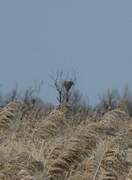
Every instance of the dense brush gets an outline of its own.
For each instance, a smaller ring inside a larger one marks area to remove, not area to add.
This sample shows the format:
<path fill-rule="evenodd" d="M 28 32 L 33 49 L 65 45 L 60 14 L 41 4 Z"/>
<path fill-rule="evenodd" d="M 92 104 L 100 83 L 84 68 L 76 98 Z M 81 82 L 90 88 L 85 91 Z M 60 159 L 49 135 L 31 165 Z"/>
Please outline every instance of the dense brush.
<path fill-rule="evenodd" d="M 125 161 L 125 155 L 124 151 L 121 150 L 117 147 L 109 147 L 107 151 L 105 153 L 101 163 L 100 174 L 101 172 L 99 180 L 109 180 L 107 179 L 114 180 L 121 180 L 121 178 L 127 171 L 127 167 Z"/>
<path fill-rule="evenodd" d="M 121 133 L 125 133 L 127 129 L 128 125 L 128 122 L 129 118 L 125 112 L 118 109 L 114 110 L 113 110 L 106 113 L 102 118 L 99 124 L 99 129 L 101 133 L 105 133 L 107 135 L 113 135 L 111 136 L 115 135 L 114 136 L 121 132 Z"/>
<path fill-rule="evenodd" d="M 90 133 L 89 132 L 87 128 L 83 128 L 85 129 L 82 129 L 78 132 L 69 140 L 59 156 L 53 163 L 49 168 L 48 175 L 48 177 L 55 179 L 60 177 L 60 179 L 63 179 L 72 167 L 76 167 L 76 165 L 80 162 L 86 157 L 91 157 L 89 156 L 93 153 L 92 152 L 96 147 L 98 143 L 98 139 L 94 134 Z"/>
<path fill-rule="evenodd" d="M 125 180 L 132 180 L 132 167 L 131 167 L 127 176 Z"/>
<path fill-rule="evenodd" d="M 54 110 L 49 113 L 41 112 L 39 115 L 39 107 L 29 106 L 22 103 L 13 102 L 8 104 L 4 107 L 0 108 L 0 180 L 55 180 L 132 180 L 132 144 L 131 140 L 132 136 L 132 124 L 131 120 L 123 110 L 117 109 L 109 111 L 95 119 L 93 115 L 89 117 L 94 119 L 79 122 L 78 116 L 74 116 L 69 106 L 63 105 L 59 105 Z"/>
<path fill-rule="evenodd" d="M 88 180 L 86 179 L 90 180 L 93 180 L 93 178 L 97 168 L 97 162 L 96 160 L 92 158 L 93 159 L 87 158 L 81 162 L 75 170 L 71 170 L 70 174 L 70 178 L 69 176 L 68 180 L 81 180 L 79 179 Z"/>
<path fill-rule="evenodd" d="M 13 157 L 9 158 L 9 160 L 5 163 L 0 172 L 0 179 L 3 180 L 3 179 L 6 180 L 16 180 L 20 179 L 20 177 L 22 174 L 22 172 L 27 172 L 27 176 L 33 176 L 36 174 L 34 173 L 39 173 L 43 171 L 44 169 L 43 164 L 39 161 L 35 160 L 32 156 L 31 157 L 28 153 L 25 152 L 21 153 Z"/>
<path fill-rule="evenodd" d="M 38 128 L 37 128 L 35 133 L 34 136 L 39 138 L 46 139 L 47 139 L 56 135 L 60 132 L 61 133 L 67 126 L 67 120 L 65 114 L 65 112 L 60 109 L 57 109 L 53 110 L 41 124 L 41 127 L 40 124 Z"/>
<path fill-rule="evenodd" d="M 17 117 L 16 114 L 18 110 L 19 106 L 20 105 L 16 102 L 12 102 L 8 104 L 4 107 L 2 109 L 1 107 L 0 114 L 0 128 L 2 129 L 6 129 L 11 128 L 14 123 L 13 121 L 15 121 Z"/>

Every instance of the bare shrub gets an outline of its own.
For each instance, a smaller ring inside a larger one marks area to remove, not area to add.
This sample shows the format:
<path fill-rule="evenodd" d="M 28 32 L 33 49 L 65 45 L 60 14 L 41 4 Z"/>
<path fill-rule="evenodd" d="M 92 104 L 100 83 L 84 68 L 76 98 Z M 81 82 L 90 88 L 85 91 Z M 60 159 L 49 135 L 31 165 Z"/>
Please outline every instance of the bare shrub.
<path fill-rule="evenodd" d="M 132 93 L 129 86 L 127 84 L 124 88 L 123 97 L 122 95 L 121 101 L 122 101 L 124 105 L 124 109 L 131 117 L 132 115 Z"/>
<path fill-rule="evenodd" d="M 99 109 L 104 110 L 102 111 L 106 111 L 111 110 L 115 108 L 118 100 L 119 100 L 120 96 L 118 91 L 114 89 L 110 89 L 112 90 L 109 90 L 101 96 L 99 96 L 99 100 L 100 100 L 99 104 L 97 105 Z"/>

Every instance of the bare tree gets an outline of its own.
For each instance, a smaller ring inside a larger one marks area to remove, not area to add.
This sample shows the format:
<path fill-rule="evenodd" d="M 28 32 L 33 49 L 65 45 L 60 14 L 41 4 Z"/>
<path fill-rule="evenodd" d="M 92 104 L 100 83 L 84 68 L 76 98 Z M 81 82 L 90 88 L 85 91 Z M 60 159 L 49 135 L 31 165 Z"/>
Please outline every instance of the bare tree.
<path fill-rule="evenodd" d="M 56 89 L 58 95 L 57 96 L 57 102 L 58 100 L 59 104 L 64 103 L 68 103 L 71 95 L 70 91 L 73 85 L 75 85 L 76 78 L 75 74 L 73 77 L 69 78 L 69 74 L 68 72 L 66 76 L 65 76 L 63 71 L 57 71 L 57 73 L 54 77 L 52 74 L 51 79 L 53 80 L 53 84 L 52 87 Z"/>
<path fill-rule="evenodd" d="M 118 91 L 114 89 L 109 90 L 109 88 L 106 93 L 101 96 L 99 96 L 100 101 L 98 107 L 99 107 L 103 110 L 105 111 L 114 109 L 116 106 L 118 99 L 119 101 L 120 96 Z"/>
<path fill-rule="evenodd" d="M 123 91 L 123 95 L 120 100 L 122 104 L 123 109 L 131 116 L 132 116 L 132 92 L 128 84 L 127 83 L 124 87 Z"/>

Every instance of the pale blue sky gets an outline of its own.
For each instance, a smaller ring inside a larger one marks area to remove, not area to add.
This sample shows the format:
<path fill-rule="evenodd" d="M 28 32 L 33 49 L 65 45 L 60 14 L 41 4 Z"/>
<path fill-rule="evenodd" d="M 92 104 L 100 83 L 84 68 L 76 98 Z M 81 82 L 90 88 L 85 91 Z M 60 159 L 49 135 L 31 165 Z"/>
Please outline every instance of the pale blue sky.
<path fill-rule="evenodd" d="M 95 102 L 100 94 L 109 88 L 121 88 L 126 83 L 132 84 L 132 0 L 1 0 L 0 3 L 0 83 L 8 90 L 14 86 L 16 82 L 23 88 L 32 85 L 34 80 L 37 81 L 44 80 L 44 85 L 42 95 L 47 101 L 55 102 L 55 97 L 54 90 L 49 86 L 50 82 L 49 75 L 58 69 L 62 69 L 66 72 L 76 71 L 78 80 L 77 86 L 79 87 L 84 94 L 89 96 L 91 102 Z"/>

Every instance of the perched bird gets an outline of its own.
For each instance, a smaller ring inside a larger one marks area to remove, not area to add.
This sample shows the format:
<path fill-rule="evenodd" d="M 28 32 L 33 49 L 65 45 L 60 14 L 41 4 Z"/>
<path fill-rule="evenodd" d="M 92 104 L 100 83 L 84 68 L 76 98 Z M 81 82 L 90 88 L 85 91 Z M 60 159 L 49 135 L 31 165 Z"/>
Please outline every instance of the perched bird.
<path fill-rule="evenodd" d="M 72 81 L 64 81 L 63 84 L 67 92 L 69 91 L 74 84 L 74 82 Z"/>

